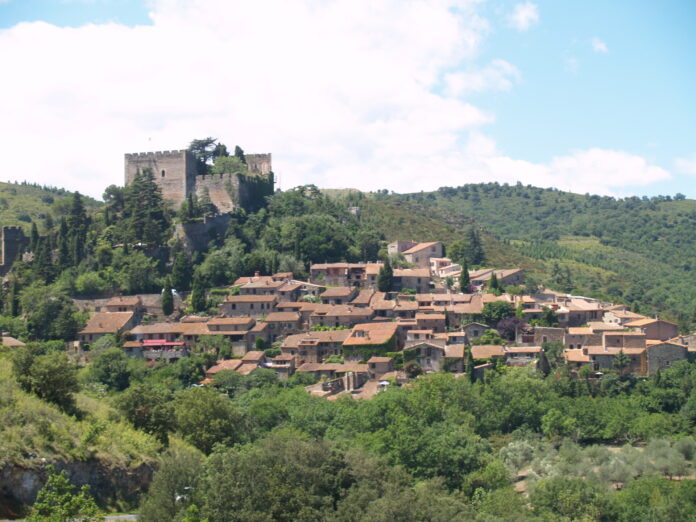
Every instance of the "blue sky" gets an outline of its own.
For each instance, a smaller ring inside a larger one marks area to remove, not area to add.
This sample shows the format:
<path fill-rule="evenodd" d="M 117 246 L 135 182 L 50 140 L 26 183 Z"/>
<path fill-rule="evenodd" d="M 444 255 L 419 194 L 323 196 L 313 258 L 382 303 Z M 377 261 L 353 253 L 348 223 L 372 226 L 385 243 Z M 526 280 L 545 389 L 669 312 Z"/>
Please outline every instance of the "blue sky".
<path fill-rule="evenodd" d="M 420 2 L 343 0 L 282 2 L 278 0 L 0 0 L 0 55 L 11 56 L 0 95 L 15 102 L 0 110 L 4 142 L 21 152 L 43 147 L 51 161 L 38 159 L 33 166 L 17 165 L 15 177 L 85 191 L 98 196 L 109 183 L 121 183 L 123 152 L 180 148 L 194 138 L 213 134 L 229 145 L 240 144 L 249 152 L 272 152 L 282 188 L 310 182 L 326 187 L 387 188 L 400 192 L 482 181 L 516 182 L 622 196 L 684 193 L 696 199 L 696 72 L 691 55 L 696 48 L 696 3 L 687 0 L 441 1 Z"/>

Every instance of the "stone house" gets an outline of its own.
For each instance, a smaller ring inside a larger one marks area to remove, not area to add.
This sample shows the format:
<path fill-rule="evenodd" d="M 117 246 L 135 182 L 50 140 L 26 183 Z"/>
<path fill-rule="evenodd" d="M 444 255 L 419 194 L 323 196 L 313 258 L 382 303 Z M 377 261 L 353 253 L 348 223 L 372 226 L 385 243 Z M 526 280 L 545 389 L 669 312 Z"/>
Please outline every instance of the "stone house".
<path fill-rule="evenodd" d="M 343 343 L 343 354 L 345 359 L 354 361 L 367 360 L 370 356 L 377 355 L 384 355 L 388 352 L 395 352 L 397 349 L 397 331 L 398 327 L 397 323 L 391 322 L 378 322 L 376 323 L 363 323 L 355 325 L 348 336 Z"/>
<path fill-rule="evenodd" d="M 107 334 L 119 335 L 129 330 L 135 326 L 136 315 L 134 311 L 122 311 L 118 312 L 97 312 L 92 314 L 86 326 L 78 334 L 78 340 L 83 343 L 92 343 Z"/>
<path fill-rule="evenodd" d="M 328 330 L 326 331 L 313 331 L 292 335 L 288 335 L 283 341 L 281 347 L 281 352 L 296 358 L 298 364 L 311 363 L 320 363 L 330 356 L 338 356 L 342 354 L 343 344 L 352 331 L 348 330 Z"/>
<path fill-rule="evenodd" d="M 274 311 L 278 298 L 274 295 L 237 295 L 235 296 L 226 296 L 224 302 L 220 304 L 220 310 L 223 315 L 230 317 L 248 316 L 253 317 L 265 316 Z"/>
<path fill-rule="evenodd" d="M 413 269 L 393 269 L 393 291 L 402 291 L 405 289 L 410 289 L 414 290 L 418 293 L 424 293 L 429 291 L 431 282 L 430 277 L 430 272 L 429 268 L 417 268 Z"/>
<path fill-rule="evenodd" d="M 431 330 L 436 333 L 441 333 L 446 331 L 446 314 L 430 313 L 417 313 L 416 318 L 417 328 L 420 330 Z"/>
<path fill-rule="evenodd" d="M 478 338 L 482 336 L 490 327 L 484 324 L 476 322 L 472 322 L 464 325 L 460 328 L 465 335 L 466 339 L 459 342 L 464 342 L 473 340 Z"/>
<path fill-rule="evenodd" d="M 321 294 L 320 298 L 322 304 L 335 305 L 341 305 L 350 303 L 358 294 L 358 291 L 356 287 L 338 286 L 340 287 L 331 287 Z"/>
<path fill-rule="evenodd" d="M 394 371 L 393 358 L 389 357 L 372 356 L 367 362 L 369 369 L 369 375 L 370 379 L 379 379 L 385 374 Z"/>
<path fill-rule="evenodd" d="M 402 252 L 406 261 L 409 263 L 414 265 L 419 268 L 430 270 L 430 258 L 442 258 L 444 253 L 443 245 L 439 242 L 428 242 L 426 243 L 419 243 Z"/>
<path fill-rule="evenodd" d="M 133 312 L 136 316 L 141 314 L 143 310 L 143 304 L 141 298 L 138 296 L 117 296 L 110 299 L 104 306 L 105 312 Z"/>
<path fill-rule="evenodd" d="M 667 341 L 654 343 L 649 343 L 647 347 L 647 375 L 653 375 L 659 370 L 666 368 L 679 361 L 687 359 L 687 347 L 678 343 Z"/>
<path fill-rule="evenodd" d="M 444 368 L 445 351 L 445 347 L 425 341 L 403 349 L 404 364 L 411 361 L 415 362 L 422 368 L 424 372 L 437 372 Z"/>
<path fill-rule="evenodd" d="M 371 320 L 373 316 L 373 310 L 369 308 L 358 308 L 347 305 L 318 305 L 309 316 L 309 323 L 310 327 L 320 326 L 331 327 L 341 327 L 350 328 L 357 324 L 366 322 Z"/>
<path fill-rule="evenodd" d="M 628 328 L 633 328 L 643 333 L 647 340 L 654 340 L 665 341 L 673 338 L 679 334 L 677 324 L 668 321 L 648 318 L 649 319 L 641 319 L 625 323 L 624 326 Z"/>
<path fill-rule="evenodd" d="M 268 325 L 269 338 L 272 343 L 280 337 L 299 332 L 302 328 L 301 315 L 296 312 L 275 312 L 268 314 L 263 321 Z"/>

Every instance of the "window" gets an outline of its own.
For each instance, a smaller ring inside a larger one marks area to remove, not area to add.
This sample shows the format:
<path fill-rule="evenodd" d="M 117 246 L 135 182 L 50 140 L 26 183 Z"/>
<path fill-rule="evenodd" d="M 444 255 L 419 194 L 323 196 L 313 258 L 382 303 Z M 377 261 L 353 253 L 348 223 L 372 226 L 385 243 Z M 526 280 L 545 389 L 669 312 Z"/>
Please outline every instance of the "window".
<path fill-rule="evenodd" d="M 164 178 L 166 173 L 164 169 L 161 172 L 161 177 Z"/>

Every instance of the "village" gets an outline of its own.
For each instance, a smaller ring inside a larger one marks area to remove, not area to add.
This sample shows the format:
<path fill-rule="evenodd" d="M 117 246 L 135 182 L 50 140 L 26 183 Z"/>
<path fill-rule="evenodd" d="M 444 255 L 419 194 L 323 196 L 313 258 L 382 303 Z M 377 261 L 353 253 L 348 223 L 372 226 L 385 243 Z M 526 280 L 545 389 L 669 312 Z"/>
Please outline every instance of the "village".
<path fill-rule="evenodd" d="M 72 351 L 88 355 L 90 346 L 107 333 L 123 340 L 123 351 L 155 365 L 157 361 L 173 362 L 197 352 L 200 341 L 209 336 L 221 338 L 230 346 L 229 355 L 207 369 L 202 385 L 213 385 L 216 373 L 230 370 L 246 376 L 257 368 L 272 369 L 284 380 L 296 373 L 310 375 L 317 383 L 306 387 L 310 394 L 334 399 L 344 395 L 367 399 L 390 386 L 402 385 L 421 374 L 444 371 L 485 381 L 485 372 L 501 365 L 548 367 L 544 347 L 558 347 L 558 355 L 576 375 L 586 371 L 597 376 L 610 369 L 647 377 L 696 352 L 696 335 L 680 336 L 675 323 L 634 313 L 628 307 L 542 289 L 528 295 L 523 292 L 525 277 L 523 268 L 468 270 L 470 286 L 460 291 L 461 267 L 444 256 L 444 245 L 439 242 L 396 241 L 388 245 L 388 253 L 409 268 L 393 268 L 390 291 L 378 292 L 378 278 L 384 262 L 311 264 L 309 281 L 298 280 L 289 272 L 241 277 L 226 289 L 216 317 L 176 313 L 163 318 L 158 296 L 117 296 L 97 304 Z"/>

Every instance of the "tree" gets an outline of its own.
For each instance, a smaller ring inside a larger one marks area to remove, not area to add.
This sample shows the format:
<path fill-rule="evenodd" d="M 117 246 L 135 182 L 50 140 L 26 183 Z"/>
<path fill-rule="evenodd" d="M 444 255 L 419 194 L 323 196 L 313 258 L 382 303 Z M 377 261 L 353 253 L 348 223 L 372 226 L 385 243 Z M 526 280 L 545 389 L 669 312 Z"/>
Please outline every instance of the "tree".
<path fill-rule="evenodd" d="M 29 246 L 29 250 L 33 252 L 35 251 L 39 241 L 39 236 L 38 229 L 36 224 L 37 223 L 32 221 L 32 225 L 31 229 Z"/>
<path fill-rule="evenodd" d="M 515 310 L 511 303 L 503 301 L 495 301 L 485 304 L 481 316 L 483 321 L 487 324 L 495 326 L 503 319 L 515 316 Z"/>
<path fill-rule="evenodd" d="M 475 368 L 475 363 L 471 349 L 471 345 L 467 344 L 466 348 L 466 352 L 465 371 L 468 377 L 470 382 L 473 383 L 476 381 Z"/>
<path fill-rule="evenodd" d="M 74 407 L 74 401 L 73 394 L 79 390 L 76 366 L 70 362 L 65 352 L 52 352 L 44 354 L 39 350 L 28 347 L 21 347 L 14 352 L 12 357 L 13 371 L 18 382 L 25 391 L 30 392 L 47 401 L 55 404 L 65 411 L 71 412 Z"/>
<path fill-rule="evenodd" d="M 114 347 L 103 351 L 94 358 L 89 368 L 89 374 L 92 380 L 104 384 L 108 389 L 119 391 L 125 390 L 129 385 L 131 374 L 129 367 L 129 357 L 125 354 L 121 348 Z"/>
<path fill-rule="evenodd" d="M 557 327 L 559 323 L 559 320 L 556 313 L 552 308 L 548 307 L 543 307 L 542 315 L 540 323 L 541 326 L 550 327 Z"/>
<path fill-rule="evenodd" d="M 167 276 L 161 299 L 162 311 L 165 316 L 168 316 L 172 314 L 174 310 L 174 301 L 172 292 L 171 281 Z"/>
<path fill-rule="evenodd" d="M 227 397 L 210 388 L 204 387 L 200 388 L 190 388 L 178 394 L 174 406 L 174 411 L 177 429 L 182 438 L 208 455 L 216 443 L 220 443 L 230 446 L 235 443 L 242 441 L 246 436 L 244 429 L 244 417 L 230 401 Z"/>
<path fill-rule="evenodd" d="M 630 365 L 630 357 L 621 349 L 617 355 L 613 359 L 613 365 L 619 372 L 623 374 L 624 370 Z"/>
<path fill-rule="evenodd" d="M 175 426 L 173 418 L 173 409 L 171 392 L 145 383 L 135 383 L 117 397 L 116 402 L 117 407 L 134 427 L 154 436 L 164 444 L 168 443 L 169 431 L 173 430 Z"/>
<path fill-rule="evenodd" d="M 208 174 L 214 157 L 214 153 L 216 149 L 220 151 L 221 149 L 217 149 L 216 138 L 208 137 L 203 139 L 195 139 L 189 144 L 188 151 L 192 152 L 196 158 L 197 170 L 198 175 Z"/>
<path fill-rule="evenodd" d="M 204 312 L 207 308 L 207 303 L 205 291 L 200 277 L 194 278 L 193 286 L 190 299 L 191 303 L 191 308 L 196 312 Z"/>
<path fill-rule="evenodd" d="M 517 332 L 522 329 L 525 325 L 524 320 L 519 318 L 517 316 L 513 317 L 507 317 L 500 320 L 497 324 L 496 328 L 501 337 L 509 341 L 514 341 L 516 338 Z"/>
<path fill-rule="evenodd" d="M 105 520 L 93 498 L 89 493 L 89 486 L 84 485 L 79 491 L 69 480 L 64 470 L 57 474 L 53 466 L 48 466 L 48 480 L 38 494 L 27 521 L 32 522 L 62 522 L 70 520 L 79 520 L 87 522 Z"/>
<path fill-rule="evenodd" d="M 467 236 L 467 243 L 465 248 L 464 257 L 470 265 L 479 266 L 483 264 L 485 260 L 485 256 L 478 231 L 474 227 L 470 227 Z"/>
<path fill-rule="evenodd" d="M 240 148 L 237 144 L 235 147 L 234 153 L 234 157 L 238 159 L 240 161 L 245 165 L 247 164 L 246 158 L 244 152 L 241 147 Z"/>
<path fill-rule="evenodd" d="M 192 273 L 193 269 L 188 255 L 181 248 L 175 255 L 171 273 L 171 286 L 178 291 L 188 291 L 190 288 L 192 277 Z"/>
<path fill-rule="evenodd" d="M 465 294 L 470 293 L 471 282 L 469 274 L 467 262 L 464 258 L 461 263 L 461 268 L 462 266 L 461 273 L 459 279 L 459 283 L 460 291 Z"/>
<path fill-rule="evenodd" d="M 495 272 L 493 272 L 490 279 L 488 284 L 488 288 L 490 292 L 495 294 L 496 295 L 500 295 L 502 292 L 502 287 L 499 282 L 497 276 Z"/>
<path fill-rule="evenodd" d="M 20 301 L 22 309 L 25 313 L 28 329 L 32 338 L 39 340 L 70 340 L 75 339 L 79 330 L 78 311 L 73 301 L 60 291 L 56 291 L 53 287 L 45 286 L 39 283 L 35 284 L 23 290 Z"/>
<path fill-rule="evenodd" d="M 393 284 L 393 270 L 390 263 L 388 259 L 386 259 L 383 265 L 380 269 L 377 280 L 377 284 L 379 292 L 388 292 L 392 290 Z"/>

